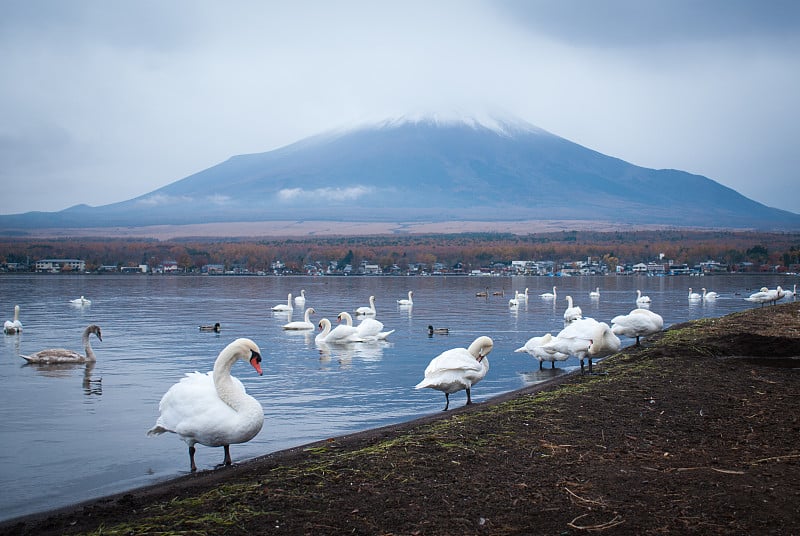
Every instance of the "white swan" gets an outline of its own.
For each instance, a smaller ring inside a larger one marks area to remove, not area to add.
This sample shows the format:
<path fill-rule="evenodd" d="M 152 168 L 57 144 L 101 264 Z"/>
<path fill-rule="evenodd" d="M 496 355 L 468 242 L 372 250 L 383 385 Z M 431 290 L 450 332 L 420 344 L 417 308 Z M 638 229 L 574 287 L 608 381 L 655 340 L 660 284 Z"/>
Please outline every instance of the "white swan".
<path fill-rule="evenodd" d="M 340 325 L 333 329 L 330 321 L 326 318 L 322 318 L 318 325 L 320 333 L 315 336 L 315 343 L 325 343 L 330 344 L 334 343 L 343 344 L 357 342 L 363 342 L 363 339 L 357 336 L 355 330 L 352 326 Z"/>
<path fill-rule="evenodd" d="M 515 291 L 515 297 L 510 299 L 508 303 L 509 307 L 513 308 L 518 306 L 520 302 L 519 295 L 518 291 Z"/>
<path fill-rule="evenodd" d="M 78 298 L 71 300 L 70 301 L 71 304 L 81 306 L 87 305 L 91 305 L 91 300 L 87 299 L 82 295 Z"/>
<path fill-rule="evenodd" d="M 272 307 L 272 311 L 279 312 L 289 312 L 293 311 L 292 300 L 292 294 L 289 292 L 286 304 L 279 304 Z"/>
<path fill-rule="evenodd" d="M 22 324 L 19 319 L 19 315 L 20 309 L 19 305 L 15 305 L 14 310 L 14 317 L 13 321 L 8 321 L 8 320 L 4 322 L 4 333 L 10 335 L 20 333 L 23 329 Z"/>
<path fill-rule="evenodd" d="M 413 295 L 413 291 L 411 290 L 409 291 L 408 292 L 408 298 L 406 299 L 399 299 L 397 300 L 397 304 L 401 306 L 411 306 L 413 305 L 413 301 L 412 297 Z"/>
<path fill-rule="evenodd" d="M 384 324 L 376 319 L 367 317 L 363 318 L 357 326 L 353 326 L 353 321 L 351 315 L 346 312 L 341 312 L 337 318 L 340 322 L 344 320 L 346 326 L 355 327 L 356 336 L 364 341 L 371 340 L 384 340 L 396 330 L 383 331 Z"/>
<path fill-rule="evenodd" d="M 715 299 L 720 295 L 716 292 L 710 291 L 709 293 L 706 288 L 702 288 L 702 299 L 705 300 L 713 300 Z"/>
<path fill-rule="evenodd" d="M 693 291 L 691 287 L 689 287 L 688 298 L 689 300 L 694 301 L 699 300 L 702 298 L 701 294 L 694 292 Z"/>
<path fill-rule="evenodd" d="M 544 350 L 543 346 L 553 340 L 552 334 L 548 333 L 543 336 L 530 338 L 523 346 L 514 350 L 517 353 L 527 353 L 539 362 L 539 369 L 543 370 L 543 362 L 547 361 L 551 362 L 551 368 L 555 368 L 555 361 L 563 361 L 569 358 L 569 354 L 557 352 L 548 352 Z"/>
<path fill-rule="evenodd" d="M 785 290 L 784 293 L 784 297 L 788 300 L 786 301 L 793 300 L 794 300 L 796 296 L 796 284 L 794 284 L 792 290 Z"/>
<path fill-rule="evenodd" d="M 612 319 L 612 330 L 614 334 L 636 339 L 636 346 L 640 346 L 640 337 L 650 335 L 658 332 L 663 329 L 663 318 L 659 315 L 647 309 L 642 309 L 638 308 L 633 310 L 627 315 L 621 315 L 617 316 Z"/>
<path fill-rule="evenodd" d="M 520 302 L 524 301 L 527 302 L 529 295 L 529 288 L 526 287 L 524 293 L 516 292 L 515 296 Z"/>
<path fill-rule="evenodd" d="M 85 355 L 64 348 L 48 349 L 37 352 L 33 354 L 20 356 L 30 363 L 53 364 L 96 362 L 96 356 L 92 348 L 90 340 L 90 335 L 95 334 L 102 343 L 102 336 L 100 327 L 93 323 L 85 328 L 82 335 L 82 339 Z"/>
<path fill-rule="evenodd" d="M 301 289 L 300 295 L 294 298 L 294 302 L 296 306 L 302 309 L 305 305 L 306 301 L 305 294 L 305 290 Z"/>
<path fill-rule="evenodd" d="M 765 303 L 767 303 L 775 301 L 771 292 L 767 287 L 763 287 L 757 292 L 753 293 L 748 297 L 743 299 L 748 301 L 761 304 L 762 308 Z"/>
<path fill-rule="evenodd" d="M 303 321 L 293 321 L 286 324 L 282 326 L 282 329 L 287 330 L 312 330 L 316 327 L 310 320 L 310 315 L 316 312 L 314 308 L 308 307 L 310 308 L 305 309 Z"/>
<path fill-rule="evenodd" d="M 224 447 L 224 465 L 231 465 L 230 445 L 247 442 L 257 435 L 263 426 L 264 414 L 262 405 L 247 393 L 241 382 L 230 374 L 233 364 L 239 359 L 249 362 L 261 376 L 261 351 L 254 341 L 240 337 L 224 348 L 216 359 L 212 371 L 205 374 L 197 372 L 189 373 L 165 393 L 159 404 L 160 415 L 155 426 L 147 432 L 148 437 L 168 432 L 175 433 L 188 444 L 191 470 L 196 471 L 194 444 L 198 443 L 212 447 Z"/>
<path fill-rule="evenodd" d="M 639 304 L 649 304 L 652 302 L 651 301 L 650 297 L 646 295 L 642 295 L 641 290 L 637 289 L 637 296 L 636 303 Z"/>
<path fill-rule="evenodd" d="M 570 295 L 566 296 L 566 300 L 568 303 L 568 307 L 564 313 L 564 321 L 569 323 L 581 318 L 582 318 L 582 309 L 578 306 L 573 306 L 573 301 Z"/>
<path fill-rule="evenodd" d="M 376 311 L 374 303 L 375 301 L 375 297 L 370 295 L 369 300 L 369 307 L 364 306 L 358 307 L 355 311 L 355 315 L 376 315 Z"/>
<path fill-rule="evenodd" d="M 598 286 L 595 291 L 591 291 L 589 294 L 590 299 L 599 299 L 600 297 L 600 291 Z"/>
<path fill-rule="evenodd" d="M 619 350 L 621 346 L 621 342 L 606 323 L 597 321 L 591 318 L 581 318 L 569 324 L 551 341 L 543 346 L 544 350 L 550 353 L 558 352 L 574 356 L 580 360 L 581 371 L 584 372 L 584 360 L 588 358 L 589 372 L 592 372 L 592 358 L 597 357 L 603 357 L 611 354 Z"/>
<path fill-rule="evenodd" d="M 486 357 L 493 349 L 493 340 L 486 336 L 480 336 L 467 348 L 457 348 L 448 350 L 435 357 L 425 369 L 423 380 L 415 386 L 415 389 L 430 388 L 445 392 L 446 401 L 445 412 L 449 406 L 449 394 L 465 389 L 467 394 L 467 404 L 471 404 L 471 388 L 484 378 L 489 368 L 489 363 Z"/>
<path fill-rule="evenodd" d="M 551 293 L 548 292 L 540 294 L 540 297 L 546 299 L 554 299 L 557 297 L 556 290 L 556 286 L 554 286 Z"/>

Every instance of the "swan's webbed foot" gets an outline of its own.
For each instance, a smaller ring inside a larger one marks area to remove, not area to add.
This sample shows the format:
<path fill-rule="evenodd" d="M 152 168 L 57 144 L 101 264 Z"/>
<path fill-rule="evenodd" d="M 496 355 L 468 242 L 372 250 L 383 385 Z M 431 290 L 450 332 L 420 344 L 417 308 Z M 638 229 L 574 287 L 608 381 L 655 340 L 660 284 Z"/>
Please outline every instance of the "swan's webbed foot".
<path fill-rule="evenodd" d="M 222 463 L 217 466 L 217 467 L 228 466 L 232 465 L 232 462 L 230 454 L 230 446 L 228 445 L 223 445 L 224 451 L 224 459 Z"/>

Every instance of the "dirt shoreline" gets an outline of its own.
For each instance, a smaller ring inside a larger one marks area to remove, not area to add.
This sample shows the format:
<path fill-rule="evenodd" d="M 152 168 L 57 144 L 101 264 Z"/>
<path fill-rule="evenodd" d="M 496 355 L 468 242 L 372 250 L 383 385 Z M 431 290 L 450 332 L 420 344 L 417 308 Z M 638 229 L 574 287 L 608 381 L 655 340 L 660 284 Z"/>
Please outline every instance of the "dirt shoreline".
<path fill-rule="evenodd" d="M 396 425 L 327 440 L 254 459 L 234 467 L 199 473 L 121 494 L 0 524 L 0 534 L 252 534 L 565 534 L 800 534 L 800 303 L 791 303 L 682 324 L 651 338 L 640 348 L 629 348 L 597 365 L 597 375 L 571 374 L 474 405 Z"/>

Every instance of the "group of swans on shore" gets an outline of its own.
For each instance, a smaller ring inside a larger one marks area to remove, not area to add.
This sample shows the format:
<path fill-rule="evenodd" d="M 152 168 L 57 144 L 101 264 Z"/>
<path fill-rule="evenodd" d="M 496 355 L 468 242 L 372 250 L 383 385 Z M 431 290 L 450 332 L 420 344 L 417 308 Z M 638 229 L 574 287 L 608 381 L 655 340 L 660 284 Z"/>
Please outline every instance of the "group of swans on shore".
<path fill-rule="evenodd" d="M 786 291 L 779 285 L 774 289 L 770 289 L 766 287 L 762 287 L 759 291 L 752 294 L 748 297 L 743 299 L 754 303 L 758 303 L 762 306 L 769 303 L 774 304 L 778 301 L 784 298 L 790 299 L 794 299 L 796 292 L 796 284 L 795 284 L 792 291 Z"/>
<path fill-rule="evenodd" d="M 698 301 L 703 300 L 703 301 L 716 299 L 719 295 L 717 292 L 709 291 L 705 288 L 701 288 L 702 294 L 693 291 L 693 289 L 689 286 L 688 296 L 688 300 L 693 301 Z"/>
<path fill-rule="evenodd" d="M 539 367 L 541 371 L 544 362 L 551 362 L 551 368 L 555 368 L 555 361 L 565 361 L 572 355 L 580 360 L 581 372 L 585 370 L 584 360 L 588 359 L 589 371 L 592 371 L 592 359 L 604 357 L 619 351 L 621 343 L 617 335 L 607 324 L 588 317 L 576 319 L 570 323 L 555 336 L 550 333 L 540 336 L 530 338 L 522 347 L 515 349 L 517 353 L 527 353 L 539 362 Z"/>

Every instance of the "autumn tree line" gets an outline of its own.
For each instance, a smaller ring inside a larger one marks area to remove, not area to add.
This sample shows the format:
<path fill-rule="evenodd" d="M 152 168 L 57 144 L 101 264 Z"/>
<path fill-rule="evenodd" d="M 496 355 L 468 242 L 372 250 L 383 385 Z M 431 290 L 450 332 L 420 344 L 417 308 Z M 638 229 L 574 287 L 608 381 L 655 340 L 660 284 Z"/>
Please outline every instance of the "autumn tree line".
<path fill-rule="evenodd" d="M 475 233 L 428 235 L 385 235 L 338 237 L 248 239 L 175 239 L 171 240 L 94 238 L 50 239 L 0 238 L 0 263 L 29 263 L 46 258 L 77 258 L 86 261 L 87 271 L 109 265 L 118 266 L 157 265 L 167 260 L 176 261 L 182 270 L 191 271 L 210 264 L 245 267 L 252 271 L 268 271 L 273 262 L 281 260 L 294 273 L 303 273 L 304 266 L 317 263 L 327 266 L 332 261 L 357 265 L 363 260 L 386 268 L 396 265 L 405 270 L 410 264 L 421 263 L 431 265 L 437 262 L 449 267 L 459 264 L 468 270 L 519 260 L 569 262 L 590 258 L 602 260 L 613 270 L 618 264 L 645 262 L 658 259 L 663 253 L 664 259 L 691 266 L 710 259 L 732 266 L 752 263 L 752 269 L 796 270 L 800 265 L 800 233 L 773 233 L 729 231 L 662 230 L 658 231 L 613 232 L 570 231 L 523 235 L 490 233 Z"/>

